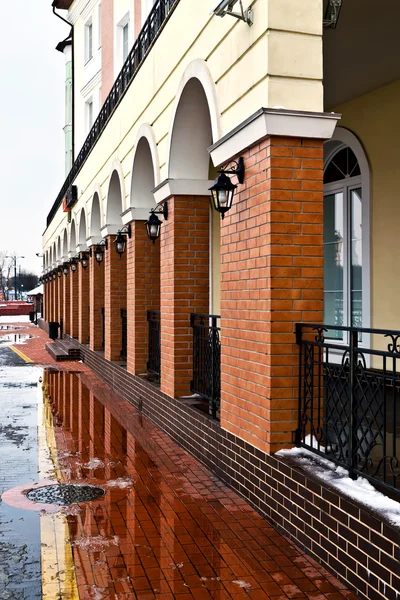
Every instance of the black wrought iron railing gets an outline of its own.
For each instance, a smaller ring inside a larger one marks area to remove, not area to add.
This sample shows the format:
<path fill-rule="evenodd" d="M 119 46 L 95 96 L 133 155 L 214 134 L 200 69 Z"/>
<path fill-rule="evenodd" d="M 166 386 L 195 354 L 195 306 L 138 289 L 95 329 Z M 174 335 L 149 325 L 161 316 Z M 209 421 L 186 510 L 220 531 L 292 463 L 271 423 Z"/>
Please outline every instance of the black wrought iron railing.
<path fill-rule="evenodd" d="M 205 314 L 199 314 L 191 313 L 191 326 L 193 329 L 193 378 L 191 382 L 191 391 L 198 394 L 209 401 L 209 414 L 214 417 L 217 417 L 220 409 L 220 371 L 221 355 L 220 332 L 220 316 Z"/>
<path fill-rule="evenodd" d="M 180 0 L 156 0 L 151 11 L 122 68 L 110 92 L 81 149 L 47 217 L 47 227 L 48 227 L 62 203 L 63 199 L 101 135 L 107 124 L 139 70 L 147 53 L 161 32 L 166 22 Z"/>
<path fill-rule="evenodd" d="M 297 342 L 300 346 L 299 361 L 299 424 L 297 432 L 297 444 L 319 454 L 348 470 L 351 477 L 359 475 L 377 484 L 400 493 L 400 331 L 301 324 L 296 325 Z"/>
<path fill-rule="evenodd" d="M 147 319 L 149 327 L 148 338 L 148 355 L 147 370 L 152 373 L 160 377 L 161 369 L 161 355 L 160 353 L 161 349 L 160 336 L 161 332 L 160 327 L 160 311 L 147 311 Z"/>
<path fill-rule="evenodd" d="M 121 349 L 120 354 L 121 360 L 126 360 L 127 358 L 127 310 L 125 309 L 121 309 L 120 313 L 121 317 Z"/>

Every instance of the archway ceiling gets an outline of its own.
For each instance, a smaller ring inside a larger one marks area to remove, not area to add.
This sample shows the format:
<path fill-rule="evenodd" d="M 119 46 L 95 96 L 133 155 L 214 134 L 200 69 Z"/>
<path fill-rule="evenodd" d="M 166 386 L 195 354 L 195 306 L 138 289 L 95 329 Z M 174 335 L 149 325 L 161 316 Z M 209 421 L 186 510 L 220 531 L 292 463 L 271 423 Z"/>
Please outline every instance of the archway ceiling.
<path fill-rule="evenodd" d="M 342 7 L 337 28 L 333 30 L 324 30 L 324 74 L 325 110 L 332 110 L 338 105 L 392 82 L 400 77 L 399 43 L 400 11 L 400 0 L 342 0 Z M 328 0 L 323 0 L 325 9 Z"/>

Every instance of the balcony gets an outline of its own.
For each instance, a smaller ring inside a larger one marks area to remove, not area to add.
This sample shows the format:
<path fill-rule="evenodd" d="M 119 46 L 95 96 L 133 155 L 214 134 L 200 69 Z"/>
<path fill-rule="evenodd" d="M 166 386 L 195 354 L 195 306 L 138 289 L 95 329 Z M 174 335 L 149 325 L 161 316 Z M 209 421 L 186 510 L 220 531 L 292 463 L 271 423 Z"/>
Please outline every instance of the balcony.
<path fill-rule="evenodd" d="M 209 413 L 213 418 L 219 418 L 220 402 L 221 345 L 220 340 L 220 316 L 205 314 L 199 314 L 191 313 L 191 326 L 193 330 L 193 378 L 191 382 L 191 392 L 197 394 L 208 401 Z"/>
<path fill-rule="evenodd" d="M 400 331 L 301 324 L 297 324 L 296 339 L 299 349 L 299 422 L 296 441 L 298 445 L 314 452 L 347 469 L 351 477 L 361 476 L 389 491 L 400 492 Z"/>

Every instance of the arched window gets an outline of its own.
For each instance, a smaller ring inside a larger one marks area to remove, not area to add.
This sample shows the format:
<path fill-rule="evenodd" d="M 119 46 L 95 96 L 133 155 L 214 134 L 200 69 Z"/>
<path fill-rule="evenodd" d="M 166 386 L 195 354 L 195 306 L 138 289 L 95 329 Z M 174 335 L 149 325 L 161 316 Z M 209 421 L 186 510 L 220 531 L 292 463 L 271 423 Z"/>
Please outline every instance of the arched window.
<path fill-rule="evenodd" d="M 362 327 L 369 327 L 370 320 L 369 309 L 369 226 L 368 203 L 364 197 L 366 189 L 363 179 L 364 175 L 363 170 L 367 164 L 364 153 L 365 165 L 361 165 L 359 160 L 361 146 L 358 141 L 357 155 L 351 146 L 339 139 L 326 143 L 325 150 L 324 190 L 324 323 L 328 325 Z M 331 330 L 328 335 L 337 339 L 344 339 L 343 332 Z M 351 133 L 347 132 L 347 142 L 357 139 Z"/>

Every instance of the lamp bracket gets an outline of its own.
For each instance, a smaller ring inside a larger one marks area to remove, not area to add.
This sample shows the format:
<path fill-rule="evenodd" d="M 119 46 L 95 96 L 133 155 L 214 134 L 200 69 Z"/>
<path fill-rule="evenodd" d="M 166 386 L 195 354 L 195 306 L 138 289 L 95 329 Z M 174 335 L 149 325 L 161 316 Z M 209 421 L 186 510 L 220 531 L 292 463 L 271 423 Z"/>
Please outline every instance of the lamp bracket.
<path fill-rule="evenodd" d="M 234 175 L 237 177 L 239 184 L 243 184 L 245 172 L 244 161 L 243 157 L 239 157 L 238 161 L 233 161 L 233 164 L 237 165 L 235 169 L 221 169 L 217 172 L 221 173 L 228 175 Z"/>
<path fill-rule="evenodd" d="M 117 234 L 123 234 L 127 235 L 130 240 L 131 238 L 131 233 L 132 233 L 131 229 L 131 225 L 129 222 L 128 225 L 124 226 L 122 229 L 118 230 Z"/>
<path fill-rule="evenodd" d="M 158 215 L 162 215 L 164 219 L 164 220 L 168 220 L 168 206 L 167 202 L 163 202 L 165 203 L 157 209 L 153 209 L 152 208 L 151 213 Z"/>
<path fill-rule="evenodd" d="M 331 29 L 335 29 L 337 26 L 339 15 L 342 5 L 342 0 L 329 0 L 323 21 L 323 27 L 326 29 L 330 28 Z"/>
<path fill-rule="evenodd" d="M 240 13 L 234 12 L 233 7 L 238 0 L 223 0 L 218 3 L 216 7 L 212 12 L 217 16 L 223 17 L 227 15 L 231 16 L 246 23 L 248 26 L 252 26 L 254 22 L 253 15 L 253 10 L 250 6 L 246 11 L 243 8 L 242 0 L 239 0 L 240 9 Z"/>
<path fill-rule="evenodd" d="M 104 247 L 107 251 L 108 247 L 108 242 L 106 237 L 105 239 L 103 239 L 99 242 L 90 246 L 89 250 L 89 254 L 91 258 L 92 256 L 92 249 L 97 247 L 99 246 Z"/>

